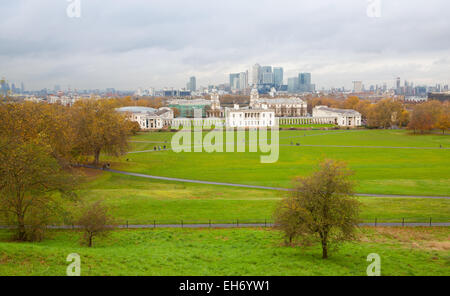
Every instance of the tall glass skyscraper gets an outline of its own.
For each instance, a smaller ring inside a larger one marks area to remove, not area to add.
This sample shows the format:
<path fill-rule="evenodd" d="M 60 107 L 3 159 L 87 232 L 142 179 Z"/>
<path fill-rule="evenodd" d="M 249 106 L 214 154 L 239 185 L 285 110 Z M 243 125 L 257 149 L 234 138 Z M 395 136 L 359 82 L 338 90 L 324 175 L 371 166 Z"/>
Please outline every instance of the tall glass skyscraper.
<path fill-rule="evenodd" d="M 273 71 L 274 75 L 274 84 L 277 86 L 279 86 L 283 84 L 283 68 L 281 67 L 274 67 Z"/>

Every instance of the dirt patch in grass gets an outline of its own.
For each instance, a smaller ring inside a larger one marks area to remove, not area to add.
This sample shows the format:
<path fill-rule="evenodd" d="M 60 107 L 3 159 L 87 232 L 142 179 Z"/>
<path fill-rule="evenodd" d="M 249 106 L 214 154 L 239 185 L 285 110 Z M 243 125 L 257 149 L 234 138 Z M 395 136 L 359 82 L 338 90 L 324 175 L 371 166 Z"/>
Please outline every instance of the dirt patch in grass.
<path fill-rule="evenodd" d="M 450 250 L 450 228 L 444 227 L 387 227 L 378 227 L 380 228 L 362 229 L 359 239 L 361 242 L 376 243 L 386 243 L 390 244 L 393 243 L 406 248 L 412 248 L 442 251 L 446 251 Z"/>
<path fill-rule="evenodd" d="M 450 249 L 450 239 L 447 241 L 434 241 L 425 243 L 425 247 L 428 249 L 440 251 L 449 251 Z"/>
<path fill-rule="evenodd" d="M 0 264 L 6 264 L 12 261 L 12 260 L 8 255 L 4 254 L 3 253 L 0 257 Z"/>

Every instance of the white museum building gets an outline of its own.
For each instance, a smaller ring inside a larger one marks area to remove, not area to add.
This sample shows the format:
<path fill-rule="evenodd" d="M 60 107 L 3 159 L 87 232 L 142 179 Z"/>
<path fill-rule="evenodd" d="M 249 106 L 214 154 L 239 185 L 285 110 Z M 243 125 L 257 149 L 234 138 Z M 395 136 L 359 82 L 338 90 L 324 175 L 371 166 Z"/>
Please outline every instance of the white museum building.
<path fill-rule="evenodd" d="M 139 125 L 142 130 L 159 129 L 163 129 L 165 120 L 172 119 L 174 118 L 174 114 L 172 109 L 167 107 L 163 107 L 156 109 L 148 107 L 131 106 L 129 107 L 124 107 L 115 109 L 118 112 L 127 114 L 128 118 L 132 121 L 138 122 Z"/>
<path fill-rule="evenodd" d="M 226 124 L 227 127 L 238 128 L 249 128 L 266 127 L 270 127 L 274 126 L 276 121 L 275 117 L 275 113 L 273 109 L 268 109 L 266 105 L 262 105 L 260 109 L 246 108 L 239 108 L 239 105 L 235 105 L 235 108 L 226 108 L 225 112 Z"/>
<path fill-rule="evenodd" d="M 332 124 L 336 124 L 340 126 L 344 126 L 353 127 L 360 126 L 362 125 L 361 120 L 361 114 L 355 110 L 347 109 L 342 109 L 332 108 L 325 106 L 320 105 L 313 108 L 312 116 L 315 117 L 323 117 L 323 118 L 327 117 L 333 120 L 333 122 L 328 122 Z"/>

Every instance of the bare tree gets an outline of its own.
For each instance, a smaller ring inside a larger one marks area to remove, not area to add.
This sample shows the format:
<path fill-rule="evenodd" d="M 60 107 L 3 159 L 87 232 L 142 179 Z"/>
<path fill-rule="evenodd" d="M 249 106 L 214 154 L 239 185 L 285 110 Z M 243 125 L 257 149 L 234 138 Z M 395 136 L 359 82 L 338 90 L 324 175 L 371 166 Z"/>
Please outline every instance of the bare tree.
<path fill-rule="evenodd" d="M 286 235 L 291 239 L 297 237 L 306 240 L 315 240 L 320 242 L 322 247 L 322 256 L 324 259 L 328 258 L 329 247 L 332 243 L 335 247 L 341 242 L 354 239 L 354 231 L 357 226 L 358 222 L 360 202 L 355 199 L 353 191 L 354 184 L 350 177 L 353 173 L 342 163 L 331 160 L 325 160 L 320 164 L 318 169 L 309 177 L 295 179 L 293 194 L 281 201 L 275 213 L 275 226 L 284 231 Z"/>
<path fill-rule="evenodd" d="M 111 217 L 108 213 L 108 208 L 103 205 L 102 201 L 98 201 L 94 203 L 86 205 L 82 210 L 81 216 L 78 221 L 78 223 L 81 227 L 84 232 L 84 242 L 89 246 L 87 247 L 92 247 L 94 237 L 102 236 L 106 236 L 112 228 L 113 221 Z"/>

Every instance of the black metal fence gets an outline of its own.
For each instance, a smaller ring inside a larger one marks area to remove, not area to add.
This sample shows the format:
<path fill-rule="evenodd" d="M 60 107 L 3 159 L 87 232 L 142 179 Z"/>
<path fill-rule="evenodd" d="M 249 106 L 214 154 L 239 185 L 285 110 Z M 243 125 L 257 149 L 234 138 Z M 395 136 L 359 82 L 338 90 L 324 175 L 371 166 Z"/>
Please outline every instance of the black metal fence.
<path fill-rule="evenodd" d="M 114 224 L 109 225 L 114 228 L 130 229 L 147 228 L 235 228 L 254 227 L 265 228 L 274 226 L 274 221 L 271 219 L 244 219 L 222 220 L 215 219 L 205 220 L 187 220 L 183 219 L 175 220 L 153 219 L 155 220 L 115 220 Z M 381 219 L 377 218 L 369 219 L 365 219 L 360 222 L 359 226 L 381 226 L 397 226 L 401 227 L 414 226 L 450 226 L 450 218 L 427 218 L 421 217 L 417 218 L 409 217 L 408 218 L 392 219 Z M 47 225 L 47 228 L 52 229 L 78 229 L 81 227 L 73 223 L 61 222 Z M 0 228 L 15 228 L 14 223 L 8 223 L 5 221 L 0 221 Z"/>

